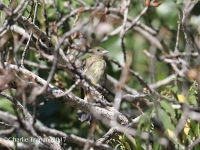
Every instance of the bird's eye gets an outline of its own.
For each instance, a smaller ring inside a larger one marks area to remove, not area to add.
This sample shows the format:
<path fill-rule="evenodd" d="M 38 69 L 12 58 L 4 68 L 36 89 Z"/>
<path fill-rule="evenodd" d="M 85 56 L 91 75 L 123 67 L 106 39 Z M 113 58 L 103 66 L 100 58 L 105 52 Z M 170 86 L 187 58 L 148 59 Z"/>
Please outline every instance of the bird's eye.
<path fill-rule="evenodd" d="M 100 50 L 101 49 L 97 49 L 98 53 Z"/>

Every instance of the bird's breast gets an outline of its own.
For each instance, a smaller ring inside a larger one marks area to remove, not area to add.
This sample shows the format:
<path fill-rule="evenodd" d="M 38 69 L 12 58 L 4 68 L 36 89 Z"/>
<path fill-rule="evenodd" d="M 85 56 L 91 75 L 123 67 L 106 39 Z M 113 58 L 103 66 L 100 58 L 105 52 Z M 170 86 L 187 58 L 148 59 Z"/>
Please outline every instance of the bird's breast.
<path fill-rule="evenodd" d="M 105 81 L 105 77 L 106 63 L 103 59 L 91 58 L 92 59 L 88 59 L 86 62 L 86 66 L 85 69 L 87 78 L 89 78 L 93 84 L 101 84 L 99 85 L 103 86 L 103 82 L 101 81 Z"/>

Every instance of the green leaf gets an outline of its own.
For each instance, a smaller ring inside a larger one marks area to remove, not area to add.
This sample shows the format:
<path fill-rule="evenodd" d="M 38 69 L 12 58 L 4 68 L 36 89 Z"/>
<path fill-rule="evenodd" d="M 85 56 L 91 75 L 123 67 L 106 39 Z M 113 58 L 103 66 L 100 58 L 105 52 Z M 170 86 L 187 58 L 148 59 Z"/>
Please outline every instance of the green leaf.
<path fill-rule="evenodd" d="M 178 78 L 179 81 L 183 82 L 186 81 L 182 78 Z"/>
<path fill-rule="evenodd" d="M 199 150 L 200 149 L 200 145 L 199 144 L 195 146 L 194 149 L 195 150 Z"/>
<path fill-rule="evenodd" d="M 122 144 L 118 144 L 114 147 L 117 148 Z"/>
<path fill-rule="evenodd" d="M 144 149 L 141 145 L 141 141 L 142 143 L 141 138 L 137 137 L 135 137 L 136 144 L 137 148 L 137 150 L 144 150 Z"/>
<path fill-rule="evenodd" d="M 172 91 L 175 93 L 179 92 L 178 91 L 178 86 L 175 86 L 171 88 L 171 92 Z"/>
<path fill-rule="evenodd" d="M 168 129 L 172 130 L 172 132 L 175 128 L 170 119 L 170 117 L 166 112 L 166 111 L 162 109 L 158 109 L 158 113 L 159 117 L 162 121 L 165 128 Z"/>
<path fill-rule="evenodd" d="M 189 103 L 192 105 L 197 105 L 198 103 L 197 104 L 197 99 L 195 95 L 189 95 L 188 98 Z"/>
<path fill-rule="evenodd" d="M 190 125 L 191 131 L 190 129 L 190 134 L 192 138 L 194 137 L 198 137 L 200 135 L 199 132 L 199 123 L 195 121 L 191 120 Z"/>
<path fill-rule="evenodd" d="M 179 4 L 183 4 L 184 2 L 184 0 L 177 0 L 177 2 L 175 3 Z"/>
<path fill-rule="evenodd" d="M 150 129 L 151 127 L 150 121 L 148 117 L 148 114 L 143 115 L 140 119 L 140 120 L 138 124 L 138 130 L 143 131 L 147 129 Z"/>
<path fill-rule="evenodd" d="M 154 142 L 153 147 L 154 150 L 159 150 L 159 146 L 158 142 Z"/>
<path fill-rule="evenodd" d="M 164 109 L 173 116 L 175 115 L 175 112 L 170 103 L 166 101 L 162 100 L 160 103 L 162 108 Z"/>
<path fill-rule="evenodd" d="M 0 109 L 11 113 L 14 114 L 14 109 L 13 111 L 12 105 L 13 103 L 7 99 L 3 98 L 0 98 Z"/>
<path fill-rule="evenodd" d="M 166 85 L 166 88 L 171 90 L 172 86 L 173 85 Z"/>

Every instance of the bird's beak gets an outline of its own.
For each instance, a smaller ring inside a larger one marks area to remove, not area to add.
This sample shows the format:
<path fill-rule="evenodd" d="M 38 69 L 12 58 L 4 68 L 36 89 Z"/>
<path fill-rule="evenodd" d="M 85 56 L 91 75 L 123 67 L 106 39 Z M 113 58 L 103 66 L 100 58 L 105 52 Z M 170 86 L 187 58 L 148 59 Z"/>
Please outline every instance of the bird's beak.
<path fill-rule="evenodd" d="M 106 54 L 110 51 L 105 50 L 102 51 L 103 54 Z"/>

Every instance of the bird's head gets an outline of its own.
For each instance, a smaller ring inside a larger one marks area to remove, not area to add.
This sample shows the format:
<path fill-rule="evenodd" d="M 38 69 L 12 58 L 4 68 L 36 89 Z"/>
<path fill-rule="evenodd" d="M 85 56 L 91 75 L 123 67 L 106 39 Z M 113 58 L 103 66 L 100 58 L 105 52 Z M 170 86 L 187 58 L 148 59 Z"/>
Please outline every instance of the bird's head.
<path fill-rule="evenodd" d="M 104 56 L 110 51 L 108 51 L 101 47 L 94 47 L 90 50 L 92 50 L 93 55 L 98 56 Z"/>

